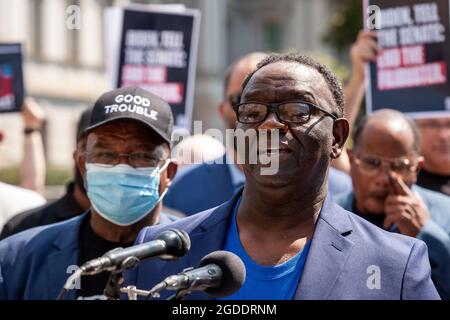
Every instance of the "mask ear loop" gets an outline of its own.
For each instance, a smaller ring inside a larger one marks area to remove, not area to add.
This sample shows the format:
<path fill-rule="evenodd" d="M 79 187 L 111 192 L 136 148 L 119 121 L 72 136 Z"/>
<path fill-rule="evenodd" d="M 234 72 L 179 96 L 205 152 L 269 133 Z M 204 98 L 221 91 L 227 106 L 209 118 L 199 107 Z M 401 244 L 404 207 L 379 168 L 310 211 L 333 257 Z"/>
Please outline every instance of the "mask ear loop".
<path fill-rule="evenodd" d="M 166 194 L 169 188 L 169 186 L 167 186 L 159 198 L 157 203 L 161 202 L 161 201 Z"/>
<path fill-rule="evenodd" d="M 170 158 L 168 158 L 165 162 L 160 168 L 156 167 L 154 171 L 150 174 L 150 177 L 153 177 L 160 173 L 167 168 L 168 164 L 173 160 Z"/>
<path fill-rule="evenodd" d="M 168 158 L 165 163 L 159 170 L 155 170 L 155 172 L 157 172 L 159 174 L 167 168 L 169 164 L 172 160 L 171 158 Z M 159 198 L 157 202 L 157 204 L 161 201 L 166 194 L 169 188 L 169 184 L 162 193 Z M 154 176 L 153 173 L 152 176 Z M 156 173 L 155 174 L 156 176 Z"/>

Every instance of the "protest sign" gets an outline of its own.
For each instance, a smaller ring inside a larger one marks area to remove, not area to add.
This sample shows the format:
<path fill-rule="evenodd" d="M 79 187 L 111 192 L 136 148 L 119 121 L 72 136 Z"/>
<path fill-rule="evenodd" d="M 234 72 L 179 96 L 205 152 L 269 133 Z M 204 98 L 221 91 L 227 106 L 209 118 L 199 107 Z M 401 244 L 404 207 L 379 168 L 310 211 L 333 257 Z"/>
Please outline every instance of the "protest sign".
<path fill-rule="evenodd" d="M 200 14 L 198 10 L 188 9 L 177 6 L 165 7 L 161 5 L 157 6 L 149 6 L 144 9 L 136 9 L 136 7 L 122 8 L 113 8 L 106 14 L 107 32 L 116 33 L 109 36 L 109 43 L 106 49 L 112 51 L 108 59 L 113 62 L 109 69 L 115 87 L 137 85 L 161 97 L 171 105 L 175 121 L 175 127 L 190 129 L 192 117 L 193 100 L 194 90 Z M 118 22 L 121 28 L 113 27 L 109 31 L 108 26 Z"/>
<path fill-rule="evenodd" d="M 0 44 L 0 112 L 15 112 L 20 111 L 23 103 L 24 93 L 21 46 L 20 44 L 13 43 L 5 44 Z"/>
<path fill-rule="evenodd" d="M 444 114 L 450 115 L 450 37 L 449 0 L 428 1 L 424 0 L 366 0 L 364 5 L 365 29 L 373 29 L 377 34 L 377 39 L 380 50 L 377 61 L 368 65 L 366 69 L 367 75 L 366 101 L 368 113 L 383 108 L 395 109 L 415 117 L 421 117 L 440 116 Z"/>

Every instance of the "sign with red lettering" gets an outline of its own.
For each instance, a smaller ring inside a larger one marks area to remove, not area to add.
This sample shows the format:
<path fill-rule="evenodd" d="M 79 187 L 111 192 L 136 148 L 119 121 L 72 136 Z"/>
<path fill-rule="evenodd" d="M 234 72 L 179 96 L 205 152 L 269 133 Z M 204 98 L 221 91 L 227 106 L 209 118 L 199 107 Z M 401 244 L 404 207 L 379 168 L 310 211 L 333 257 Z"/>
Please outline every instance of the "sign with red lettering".
<path fill-rule="evenodd" d="M 0 113 L 11 112 L 16 112 L 20 111 L 23 103 L 24 97 L 23 70 L 22 72 L 22 59 L 21 44 L 15 43 L 4 43 L 0 45 Z"/>
<path fill-rule="evenodd" d="M 450 21 L 449 17 L 450 1 L 446 0 L 429 1 L 425 0 L 366 0 L 364 6 L 365 28 L 371 29 L 377 33 L 377 39 L 380 51 L 376 61 L 367 66 L 367 75 L 366 100 L 368 113 L 383 108 L 395 109 L 409 114 L 415 117 L 439 116 L 443 114 L 450 114 Z"/>
<path fill-rule="evenodd" d="M 115 61 L 112 72 L 115 86 L 119 87 L 137 85 L 159 96 L 171 105 L 176 127 L 190 129 L 192 114 L 199 26 L 200 14 L 198 10 L 177 7 L 160 5 L 152 5 L 148 6 L 135 6 L 123 8 L 109 8 L 106 17 L 112 27 L 118 20 L 121 25 L 120 31 L 110 30 L 121 36 L 116 38 L 115 56 L 110 55 Z"/>

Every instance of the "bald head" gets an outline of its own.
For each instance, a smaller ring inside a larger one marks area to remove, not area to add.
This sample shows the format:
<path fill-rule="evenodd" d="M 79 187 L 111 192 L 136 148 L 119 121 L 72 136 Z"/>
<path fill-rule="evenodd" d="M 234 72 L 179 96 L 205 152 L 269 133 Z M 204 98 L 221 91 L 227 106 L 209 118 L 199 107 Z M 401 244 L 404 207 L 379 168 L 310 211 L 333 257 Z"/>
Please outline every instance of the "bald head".
<path fill-rule="evenodd" d="M 259 62 L 268 56 L 268 55 L 262 52 L 254 52 L 244 56 L 230 65 L 227 69 L 225 74 L 224 85 L 224 94 L 226 98 L 235 91 L 236 91 L 235 84 L 239 86 L 238 91 L 240 91 L 240 87 L 246 76 L 254 70 Z"/>
<path fill-rule="evenodd" d="M 420 154 L 420 134 L 414 122 L 402 113 L 391 109 L 383 109 L 375 112 L 368 116 L 363 118 L 359 125 L 356 128 L 353 135 L 354 149 L 367 148 L 373 150 L 378 150 L 380 154 L 386 157 L 395 157 L 408 154 L 415 155 Z"/>
<path fill-rule="evenodd" d="M 239 102 L 242 89 L 242 84 L 247 75 L 251 73 L 256 67 L 259 62 L 267 56 L 267 54 L 259 52 L 255 52 L 247 55 L 234 62 L 226 71 L 224 85 L 224 98 L 219 107 L 219 113 L 226 129 L 235 129 L 237 120 L 233 109 L 232 104 Z"/>

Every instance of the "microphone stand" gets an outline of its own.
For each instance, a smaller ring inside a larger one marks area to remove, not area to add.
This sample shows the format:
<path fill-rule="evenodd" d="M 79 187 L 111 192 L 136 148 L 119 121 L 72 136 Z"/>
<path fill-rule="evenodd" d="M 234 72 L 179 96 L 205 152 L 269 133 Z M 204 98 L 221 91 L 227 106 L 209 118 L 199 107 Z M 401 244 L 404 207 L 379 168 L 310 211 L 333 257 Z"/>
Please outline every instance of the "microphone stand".
<path fill-rule="evenodd" d="M 192 291 L 187 288 L 188 289 L 181 289 L 179 290 L 174 294 L 165 300 L 181 300 L 188 295 L 192 293 Z M 191 287 L 195 287 L 195 284 L 196 286 L 198 280 L 196 278 L 191 285 Z M 185 269 L 184 271 L 186 271 L 193 268 L 187 268 L 189 269 Z"/>
<path fill-rule="evenodd" d="M 147 298 L 158 298 L 159 296 L 159 294 L 157 293 L 153 293 L 150 291 L 138 289 L 137 290 L 136 286 L 126 286 L 128 287 L 124 287 L 120 288 L 120 292 L 125 293 L 128 295 L 128 299 L 131 300 L 137 300 L 138 295 L 139 296 L 143 296 Z"/>
<path fill-rule="evenodd" d="M 119 300 L 120 298 L 120 287 L 124 280 L 121 272 L 119 272 L 113 271 L 115 272 L 111 272 L 106 286 L 104 290 L 104 294 L 108 300 Z"/>
<path fill-rule="evenodd" d="M 149 291 L 137 289 L 135 286 L 129 286 L 125 288 L 120 288 L 118 292 L 127 293 L 129 300 L 137 300 L 137 296 L 145 296 L 145 300 L 152 298 L 159 298 L 160 296 L 159 292 L 167 288 L 168 286 L 167 282 L 164 281 L 159 283 L 151 289 Z M 189 288 L 184 289 L 180 289 L 176 291 L 176 293 L 168 297 L 166 300 L 173 300 L 177 301 L 181 300 L 192 292 Z M 196 278 L 190 286 L 195 286 L 197 279 Z M 194 268 L 188 268 L 182 271 L 192 270 Z M 105 290 L 105 296 L 106 294 L 106 288 Z"/>
<path fill-rule="evenodd" d="M 126 270 L 138 264 L 140 260 L 134 256 L 130 256 L 123 261 L 118 268 L 111 272 L 106 286 L 103 293 L 107 298 L 109 300 L 120 300 L 121 285 L 123 284 L 124 280 L 122 273 Z"/>
<path fill-rule="evenodd" d="M 159 293 L 145 290 L 138 289 L 134 286 L 129 286 L 125 288 L 120 288 L 120 292 L 125 293 L 128 295 L 128 299 L 131 300 L 137 300 L 137 296 L 142 296 L 146 298 L 146 299 L 153 298 L 159 298 Z M 186 290 L 178 290 L 176 293 L 166 299 L 167 300 L 181 300 L 186 296 L 191 293 L 190 291 Z"/>
<path fill-rule="evenodd" d="M 191 293 L 191 291 L 187 290 L 178 290 L 176 293 L 166 299 L 167 300 L 173 300 L 177 301 L 181 300 L 185 297 Z"/>

